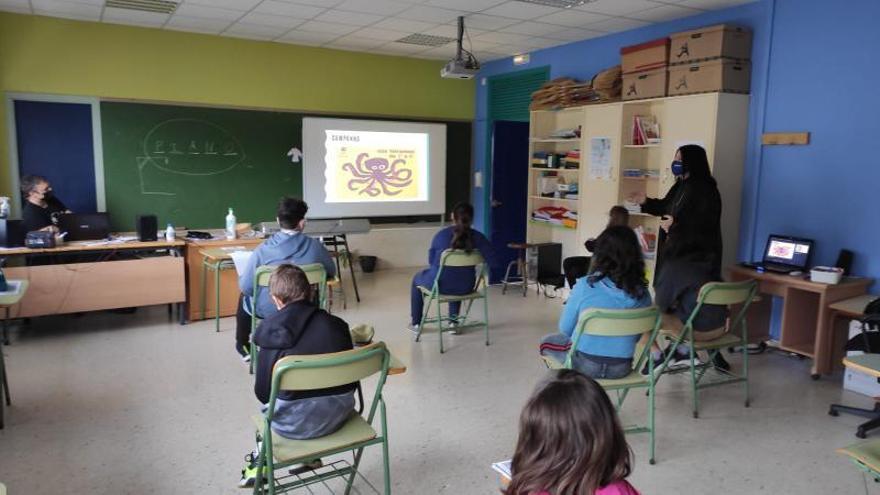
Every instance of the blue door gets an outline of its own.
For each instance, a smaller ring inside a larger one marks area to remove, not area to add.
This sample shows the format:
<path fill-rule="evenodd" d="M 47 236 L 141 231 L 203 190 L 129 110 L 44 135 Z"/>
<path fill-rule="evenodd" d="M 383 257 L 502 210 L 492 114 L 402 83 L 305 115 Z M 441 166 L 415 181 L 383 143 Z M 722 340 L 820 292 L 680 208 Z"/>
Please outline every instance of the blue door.
<path fill-rule="evenodd" d="M 50 181 L 57 197 L 72 211 L 85 213 L 97 211 L 91 105 L 83 103 L 63 103 L 15 100 L 14 106 L 20 178 L 26 175 L 42 175 Z"/>
<path fill-rule="evenodd" d="M 492 271 L 490 279 L 493 283 L 501 280 L 508 263 L 516 258 L 517 252 L 507 247 L 509 242 L 525 242 L 526 231 L 528 172 L 528 144 L 529 122 L 495 121 L 493 125 L 491 163 L 491 231 L 490 240 L 498 261 Z"/>

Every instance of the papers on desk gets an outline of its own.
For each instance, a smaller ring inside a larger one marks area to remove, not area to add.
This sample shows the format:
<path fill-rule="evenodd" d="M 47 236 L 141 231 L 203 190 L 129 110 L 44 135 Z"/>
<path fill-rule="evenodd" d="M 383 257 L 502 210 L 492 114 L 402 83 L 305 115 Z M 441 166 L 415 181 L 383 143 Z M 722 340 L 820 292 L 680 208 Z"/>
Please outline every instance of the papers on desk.
<path fill-rule="evenodd" d="M 508 461 L 496 462 L 491 465 L 492 469 L 499 473 L 509 481 L 512 477 L 512 473 L 511 468 L 512 460 L 506 460 Z"/>
<path fill-rule="evenodd" d="M 244 250 L 240 250 L 236 251 L 232 251 L 229 256 L 232 258 L 235 268 L 237 274 L 240 275 L 243 273 L 246 268 L 250 258 L 252 254 L 252 251 Z"/>
<path fill-rule="evenodd" d="M 7 291 L 0 291 L 0 296 L 5 296 L 17 294 L 21 291 L 21 280 L 7 280 Z"/>

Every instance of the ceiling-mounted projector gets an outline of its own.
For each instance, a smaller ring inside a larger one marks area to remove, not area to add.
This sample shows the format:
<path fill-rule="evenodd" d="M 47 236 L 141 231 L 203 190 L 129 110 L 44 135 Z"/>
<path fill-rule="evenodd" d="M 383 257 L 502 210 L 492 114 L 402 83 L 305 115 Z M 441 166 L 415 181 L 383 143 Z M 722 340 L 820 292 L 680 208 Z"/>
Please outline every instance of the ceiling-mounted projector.
<path fill-rule="evenodd" d="M 480 64 L 474 55 L 469 51 L 464 49 L 462 45 L 464 33 L 464 17 L 458 16 L 458 25 L 457 48 L 455 58 L 446 63 L 440 72 L 442 78 L 461 79 L 472 79 L 480 69 Z"/>

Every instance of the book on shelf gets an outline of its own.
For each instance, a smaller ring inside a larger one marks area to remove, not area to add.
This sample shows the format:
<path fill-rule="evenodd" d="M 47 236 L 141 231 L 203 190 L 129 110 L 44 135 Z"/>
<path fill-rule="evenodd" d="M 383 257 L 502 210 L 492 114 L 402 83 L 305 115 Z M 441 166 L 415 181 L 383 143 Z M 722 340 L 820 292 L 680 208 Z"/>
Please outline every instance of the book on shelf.
<path fill-rule="evenodd" d="M 654 116 L 637 116 L 633 116 L 632 135 L 632 145 L 639 146 L 657 144 L 661 143 L 659 124 Z"/>

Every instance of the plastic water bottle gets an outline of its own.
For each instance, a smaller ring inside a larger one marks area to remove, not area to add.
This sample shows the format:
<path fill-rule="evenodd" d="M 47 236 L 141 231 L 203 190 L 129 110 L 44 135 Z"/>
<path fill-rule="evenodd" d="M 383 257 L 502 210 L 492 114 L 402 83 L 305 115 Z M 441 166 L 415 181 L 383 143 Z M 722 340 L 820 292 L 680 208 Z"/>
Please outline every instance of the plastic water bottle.
<path fill-rule="evenodd" d="M 227 240 L 234 240 L 236 237 L 236 233 L 235 229 L 237 221 L 232 208 L 228 208 L 228 213 L 225 219 L 225 226 L 226 224 L 225 232 Z"/>
<path fill-rule="evenodd" d="M 165 240 L 169 242 L 171 242 L 175 241 L 176 237 L 175 230 L 172 224 L 168 222 L 165 232 Z"/>
<path fill-rule="evenodd" d="M 0 219 L 4 219 L 9 217 L 10 212 L 10 205 L 8 197 L 0 197 Z"/>

